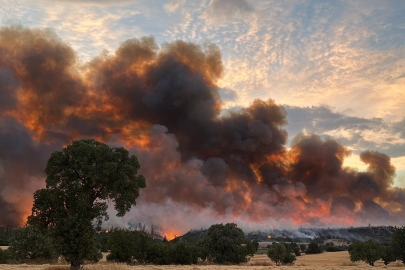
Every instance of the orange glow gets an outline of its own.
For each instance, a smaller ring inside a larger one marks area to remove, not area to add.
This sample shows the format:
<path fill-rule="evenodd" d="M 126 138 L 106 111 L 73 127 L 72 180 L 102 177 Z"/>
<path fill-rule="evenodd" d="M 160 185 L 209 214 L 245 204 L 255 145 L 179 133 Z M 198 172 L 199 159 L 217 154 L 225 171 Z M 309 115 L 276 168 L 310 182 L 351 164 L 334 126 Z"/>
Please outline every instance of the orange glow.
<path fill-rule="evenodd" d="M 165 232 L 164 237 L 166 237 L 166 239 L 170 241 L 180 236 L 179 235 L 178 233 L 166 233 Z"/>

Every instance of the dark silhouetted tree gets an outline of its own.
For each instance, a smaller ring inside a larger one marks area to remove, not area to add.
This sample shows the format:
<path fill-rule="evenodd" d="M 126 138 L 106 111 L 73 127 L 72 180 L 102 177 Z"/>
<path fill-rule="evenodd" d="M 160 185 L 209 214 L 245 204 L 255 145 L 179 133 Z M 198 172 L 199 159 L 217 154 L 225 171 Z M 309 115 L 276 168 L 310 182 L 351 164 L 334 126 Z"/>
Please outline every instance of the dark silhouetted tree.
<path fill-rule="evenodd" d="M 119 229 L 109 233 L 108 244 L 110 248 L 110 253 L 107 257 L 107 260 L 110 261 L 130 263 L 135 260 L 139 262 L 145 262 L 146 258 L 147 249 L 152 242 L 152 237 L 143 232 L 124 230 Z"/>
<path fill-rule="evenodd" d="M 244 232 L 233 223 L 229 223 L 225 225 L 221 224 L 212 225 L 204 236 L 202 240 L 199 244 L 202 249 L 202 256 L 207 260 L 222 264 L 226 262 L 238 264 L 247 261 L 247 256 L 249 253 L 246 247 L 242 245 L 244 242 Z"/>
<path fill-rule="evenodd" d="M 139 188 L 145 188 L 145 178 L 137 173 L 140 167 L 137 158 L 123 148 L 113 148 L 103 143 L 92 140 L 77 140 L 60 151 L 52 153 L 47 163 L 45 171 L 47 176 L 45 189 L 40 189 L 34 193 L 34 204 L 32 210 L 32 214 L 28 219 L 28 223 L 44 230 L 48 229 L 56 249 L 71 265 L 72 270 L 79 269 L 85 260 L 96 260 L 100 258 L 101 253 L 96 250 L 95 231 L 93 224 L 94 219 L 100 225 L 103 219 L 108 219 L 106 199 L 114 201 L 118 216 L 122 216 L 134 206 L 139 195 Z"/>
<path fill-rule="evenodd" d="M 352 244 L 352 248 L 349 250 L 350 256 L 351 261 L 355 262 L 360 260 L 365 262 L 372 266 L 373 266 L 375 262 L 381 259 L 385 253 L 385 248 L 381 243 L 373 241 L 374 240 L 369 240 L 366 242 L 361 242 L 359 241 Z"/>
<path fill-rule="evenodd" d="M 397 259 L 396 255 L 392 248 L 392 245 L 390 244 L 386 246 L 385 247 L 385 251 L 381 258 L 383 261 L 385 265 L 387 265 L 392 262 L 396 261 Z"/>
<path fill-rule="evenodd" d="M 306 254 L 316 254 L 323 253 L 323 251 L 322 247 L 317 244 L 319 243 L 315 243 L 313 242 L 309 244 L 308 245 L 308 246 L 306 250 L 305 251 Z"/>
<path fill-rule="evenodd" d="M 276 265 L 293 263 L 296 259 L 296 257 L 294 254 L 290 253 L 288 249 L 285 244 L 281 243 L 276 243 L 269 248 L 267 252 L 267 255 L 274 263 L 275 261 Z"/>
<path fill-rule="evenodd" d="M 11 232 L 10 245 L 8 249 L 9 258 L 21 262 L 38 259 L 46 259 L 50 260 L 55 259 L 59 256 L 55 251 L 53 244 L 50 238 L 32 226 L 28 226 L 21 228 L 14 228 Z"/>
<path fill-rule="evenodd" d="M 396 258 L 397 259 L 401 260 L 404 265 L 405 263 L 405 227 L 401 227 L 403 228 L 397 228 L 394 232 L 392 236 L 391 247 L 394 254 Z"/>

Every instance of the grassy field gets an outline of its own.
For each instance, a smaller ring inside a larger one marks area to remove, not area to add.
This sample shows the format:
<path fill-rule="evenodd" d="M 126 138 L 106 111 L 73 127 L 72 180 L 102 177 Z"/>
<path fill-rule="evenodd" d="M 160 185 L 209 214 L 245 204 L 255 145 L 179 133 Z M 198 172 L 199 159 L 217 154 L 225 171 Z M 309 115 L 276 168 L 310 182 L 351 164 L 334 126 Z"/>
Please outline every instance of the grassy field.
<path fill-rule="evenodd" d="M 353 263 L 350 261 L 348 252 L 344 251 L 343 252 L 325 253 L 321 254 L 307 255 L 299 256 L 294 266 L 277 266 L 268 259 L 266 255 L 256 255 L 251 259 L 249 263 L 235 266 L 231 265 L 227 266 L 213 265 L 202 265 L 180 266 L 175 265 L 167 266 L 141 265 L 143 266 L 128 266 L 124 264 L 109 264 L 104 260 L 95 265 L 87 265 L 82 269 L 87 270 L 169 270 L 173 269 L 186 270 L 229 270 L 233 269 L 248 270 L 281 269 L 314 270 L 335 270 L 348 269 L 352 270 L 359 269 L 387 269 L 382 262 L 377 262 L 374 267 L 373 267 L 361 262 L 357 263 Z M 44 265 L 36 265 L 18 264 L 16 265 L 0 265 L 0 270 L 68 270 L 70 266 Z M 387 268 L 405 269 L 405 267 L 399 262 L 397 263 L 391 263 Z"/>

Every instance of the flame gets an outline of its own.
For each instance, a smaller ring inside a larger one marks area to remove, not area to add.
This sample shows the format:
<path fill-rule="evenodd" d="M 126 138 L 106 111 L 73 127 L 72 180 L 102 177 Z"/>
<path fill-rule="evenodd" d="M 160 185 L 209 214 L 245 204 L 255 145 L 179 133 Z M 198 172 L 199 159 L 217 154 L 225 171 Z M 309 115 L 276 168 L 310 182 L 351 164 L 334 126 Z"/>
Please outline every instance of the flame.
<path fill-rule="evenodd" d="M 163 235 L 167 238 L 166 239 L 170 241 L 180 236 L 176 233 L 166 233 Z"/>

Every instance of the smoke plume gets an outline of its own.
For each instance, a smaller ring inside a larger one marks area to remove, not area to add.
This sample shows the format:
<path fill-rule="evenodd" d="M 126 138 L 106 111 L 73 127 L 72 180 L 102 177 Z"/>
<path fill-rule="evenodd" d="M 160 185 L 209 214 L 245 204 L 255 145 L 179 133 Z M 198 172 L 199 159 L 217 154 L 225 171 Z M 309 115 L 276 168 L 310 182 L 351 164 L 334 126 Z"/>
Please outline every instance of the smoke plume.
<path fill-rule="evenodd" d="M 73 139 L 94 138 L 115 146 L 124 146 L 139 157 L 141 169 L 147 180 L 147 188 L 141 191 L 138 206 L 124 218 L 159 225 L 165 230 L 184 232 L 192 227 L 206 226 L 208 222 L 229 221 L 266 226 L 271 222 L 280 224 L 322 226 L 340 226 L 383 223 L 397 224 L 404 218 L 405 190 L 392 187 L 395 170 L 388 155 L 370 150 L 361 154 L 361 159 L 369 168 L 362 172 L 342 166 L 350 151 L 333 139 L 323 140 L 315 134 L 300 134 L 293 140 L 291 149 L 286 149 L 287 133 L 283 128 L 286 124 L 286 110 L 272 100 L 256 100 L 248 107 L 221 116 L 222 103 L 217 84 L 223 73 L 221 54 L 217 46 L 207 43 L 201 45 L 180 41 L 166 43 L 159 47 L 152 37 L 127 40 L 112 54 L 103 53 L 88 63 L 81 63 L 72 48 L 51 31 L 14 26 L 0 29 L 0 225 L 21 225 L 29 214 L 32 203 L 32 193 L 45 185 L 44 167 L 51 152 L 61 149 Z"/>

